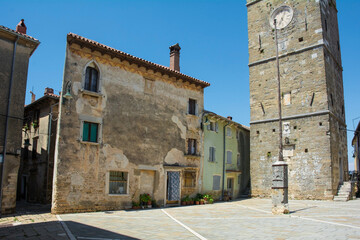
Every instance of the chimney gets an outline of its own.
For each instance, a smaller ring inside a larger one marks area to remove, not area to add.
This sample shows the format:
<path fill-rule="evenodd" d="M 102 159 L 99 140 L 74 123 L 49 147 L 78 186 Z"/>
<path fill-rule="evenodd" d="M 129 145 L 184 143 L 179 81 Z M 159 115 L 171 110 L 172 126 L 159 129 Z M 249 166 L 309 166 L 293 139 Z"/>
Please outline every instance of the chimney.
<path fill-rule="evenodd" d="M 232 117 L 230 116 L 228 116 L 227 119 L 232 121 Z"/>
<path fill-rule="evenodd" d="M 170 69 L 173 70 L 181 72 L 180 71 L 180 51 L 181 49 L 178 43 L 176 43 L 176 44 L 169 47 L 170 51 Z"/>
<path fill-rule="evenodd" d="M 27 27 L 26 26 L 24 22 L 24 19 L 21 19 L 21 20 L 16 27 L 16 32 L 23 33 L 21 34 L 26 34 Z"/>
<path fill-rule="evenodd" d="M 31 103 L 35 102 L 35 96 L 36 98 L 35 94 L 31 91 L 30 90 L 31 96 Z"/>
<path fill-rule="evenodd" d="M 53 94 L 54 92 L 55 91 L 51 88 L 47 88 L 49 87 L 45 88 L 45 90 L 44 95 Z"/>

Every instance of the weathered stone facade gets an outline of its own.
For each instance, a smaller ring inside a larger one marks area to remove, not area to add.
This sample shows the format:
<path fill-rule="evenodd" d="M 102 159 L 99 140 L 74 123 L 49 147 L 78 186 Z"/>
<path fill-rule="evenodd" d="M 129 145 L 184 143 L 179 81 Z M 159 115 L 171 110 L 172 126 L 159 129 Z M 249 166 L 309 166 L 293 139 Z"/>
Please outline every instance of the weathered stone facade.
<path fill-rule="evenodd" d="M 0 170 L 0 178 L 2 179 L 0 189 L 1 190 L 0 197 L 1 208 L 0 210 L 2 214 L 14 212 L 16 204 L 16 194 L 18 171 L 20 162 L 21 144 L 21 135 L 23 123 L 23 118 L 28 65 L 30 57 L 40 42 L 24 33 L 17 32 L 0 25 L 0 81 L 1 85 L 0 92 Z M 6 155 L 4 155 L 5 138 L 6 140 Z"/>
<path fill-rule="evenodd" d="M 336 3 L 331 0 L 292 1 L 268 0 L 247 0 L 248 16 L 250 91 L 251 127 L 250 146 L 252 196 L 270 197 L 271 193 L 272 173 L 271 165 L 278 159 L 278 137 L 279 131 L 278 120 L 276 50 L 275 41 L 275 31 L 270 25 L 270 17 L 274 10 L 283 5 L 291 7 L 293 11 L 292 19 L 286 27 L 278 30 L 278 38 L 281 84 L 284 147 L 284 159 L 288 163 L 289 189 L 289 198 L 296 199 L 332 199 L 336 193 L 339 183 L 346 180 L 348 167 L 345 122 L 343 85 Z"/>
<path fill-rule="evenodd" d="M 50 204 L 51 202 L 53 176 L 54 156 L 55 143 L 58 114 L 58 108 L 59 96 L 53 93 L 53 89 L 47 88 L 45 90 L 44 96 L 25 106 L 24 113 L 24 124 L 22 138 L 22 145 L 23 143 L 19 172 L 17 194 L 17 199 L 23 199 L 30 202 Z"/>
<path fill-rule="evenodd" d="M 201 121 L 200 116 L 203 110 L 203 89 L 209 85 L 208 83 L 192 78 L 172 69 L 146 61 L 74 34 L 68 34 L 62 96 L 61 99 L 55 156 L 52 213 L 75 212 L 118 209 L 131 207 L 131 201 L 139 201 L 139 194 L 148 193 L 160 205 L 179 203 L 182 196 L 195 194 L 199 192 L 198 180 L 201 172 L 200 159 L 203 151 L 200 125 Z M 98 86 L 92 91 L 86 90 L 87 67 L 97 70 Z M 169 200 L 169 175 L 180 176 L 178 183 L 179 198 Z M 112 190 L 111 174 L 120 174 L 121 184 L 118 189 Z M 85 130 L 90 125 L 96 129 L 96 139 L 86 140 L 85 136 L 92 135 Z M 192 186 L 185 186 L 185 172 L 190 172 L 194 178 Z M 188 147 L 190 141 L 195 149 Z M 189 107 L 191 101 L 194 105 Z M 72 98 L 66 94 L 71 94 Z"/>

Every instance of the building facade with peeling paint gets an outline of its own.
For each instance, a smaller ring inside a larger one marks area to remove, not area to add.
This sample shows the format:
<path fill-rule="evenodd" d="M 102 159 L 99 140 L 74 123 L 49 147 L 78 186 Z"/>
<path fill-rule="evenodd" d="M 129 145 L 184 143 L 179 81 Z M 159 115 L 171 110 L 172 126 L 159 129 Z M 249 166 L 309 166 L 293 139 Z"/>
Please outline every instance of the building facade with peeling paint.
<path fill-rule="evenodd" d="M 204 135 L 204 164 L 202 178 L 202 192 L 210 194 L 216 199 L 235 199 L 249 194 L 250 182 L 250 128 L 233 121 L 231 117 L 226 118 L 211 112 L 206 111 L 203 117 Z"/>
<path fill-rule="evenodd" d="M 161 206 L 180 203 L 181 196 L 194 195 L 200 191 L 202 143 L 201 120 L 199 116 L 203 113 L 203 92 L 208 83 L 185 75 L 180 72 L 179 62 L 180 48 L 178 44 L 170 47 L 170 67 L 165 67 L 133 56 L 77 35 L 70 33 L 67 37 L 66 59 L 64 72 L 63 89 L 61 97 L 55 156 L 52 208 L 53 213 L 75 212 L 120 209 L 131 207 L 131 201 L 139 201 L 139 194 L 147 193 Z"/>

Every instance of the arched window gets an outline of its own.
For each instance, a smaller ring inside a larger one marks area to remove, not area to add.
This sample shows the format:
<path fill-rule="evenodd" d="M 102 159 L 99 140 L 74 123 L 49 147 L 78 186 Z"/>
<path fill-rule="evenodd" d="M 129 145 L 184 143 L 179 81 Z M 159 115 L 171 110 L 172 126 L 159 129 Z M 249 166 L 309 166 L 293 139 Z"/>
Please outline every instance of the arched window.
<path fill-rule="evenodd" d="M 98 70 L 96 68 L 89 66 L 86 69 L 85 80 L 84 89 L 90 91 L 94 92 L 98 92 L 98 88 L 99 76 Z"/>

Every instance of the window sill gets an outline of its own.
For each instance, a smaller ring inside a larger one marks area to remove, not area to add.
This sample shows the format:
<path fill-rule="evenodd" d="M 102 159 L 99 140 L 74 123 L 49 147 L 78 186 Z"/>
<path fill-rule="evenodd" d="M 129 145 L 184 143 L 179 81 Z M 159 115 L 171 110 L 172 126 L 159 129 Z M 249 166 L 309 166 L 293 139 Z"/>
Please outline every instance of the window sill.
<path fill-rule="evenodd" d="M 92 142 L 84 141 L 80 140 L 80 143 L 90 145 L 95 145 L 96 146 L 101 144 L 97 142 Z"/>
<path fill-rule="evenodd" d="M 124 197 L 128 197 L 131 195 L 127 194 L 108 194 L 108 196 L 113 196 Z"/>
<path fill-rule="evenodd" d="M 201 156 L 200 155 L 196 155 L 186 154 L 184 156 L 189 159 L 200 159 Z"/>
<path fill-rule="evenodd" d="M 104 94 L 97 92 L 93 92 L 88 90 L 82 89 L 81 89 L 78 91 L 82 93 L 82 95 L 87 95 L 99 98 L 104 96 L 102 95 Z"/>

